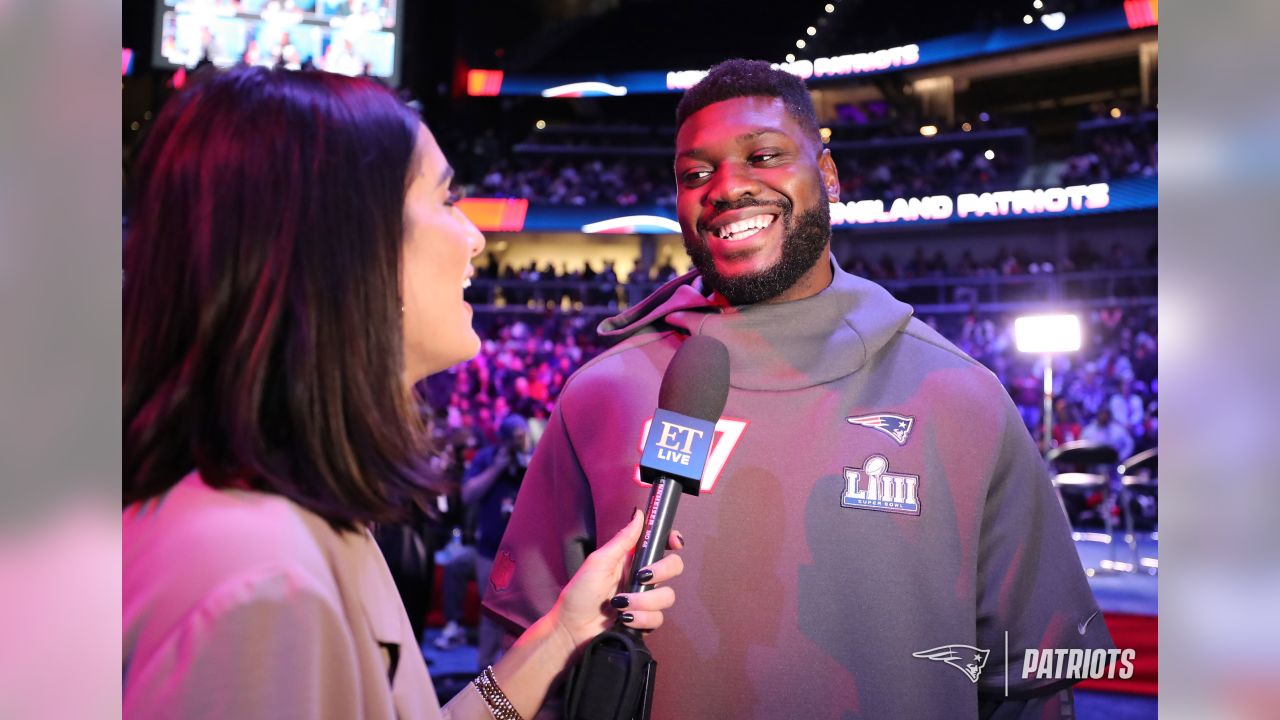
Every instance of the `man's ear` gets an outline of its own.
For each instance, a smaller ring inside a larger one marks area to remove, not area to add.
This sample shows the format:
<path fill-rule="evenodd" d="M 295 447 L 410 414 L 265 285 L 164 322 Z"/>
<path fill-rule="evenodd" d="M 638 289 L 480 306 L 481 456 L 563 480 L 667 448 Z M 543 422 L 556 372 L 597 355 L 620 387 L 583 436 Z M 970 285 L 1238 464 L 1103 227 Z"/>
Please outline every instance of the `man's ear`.
<path fill-rule="evenodd" d="M 823 189 L 830 203 L 840 202 L 840 185 L 837 168 L 832 157 L 829 149 L 823 148 L 819 157 L 819 168 Z"/>

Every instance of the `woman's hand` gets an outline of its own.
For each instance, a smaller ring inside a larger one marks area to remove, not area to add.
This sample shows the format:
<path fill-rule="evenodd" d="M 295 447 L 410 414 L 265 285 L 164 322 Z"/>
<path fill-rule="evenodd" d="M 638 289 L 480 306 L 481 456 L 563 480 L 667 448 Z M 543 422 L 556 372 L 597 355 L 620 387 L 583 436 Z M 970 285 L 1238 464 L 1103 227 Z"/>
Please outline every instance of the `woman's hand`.
<path fill-rule="evenodd" d="M 604 545 L 588 556 L 579 570 L 565 587 L 548 616 L 575 651 L 612 625 L 620 611 L 627 626 L 639 629 L 655 629 L 663 623 L 663 610 L 672 606 L 675 600 L 675 591 L 666 585 L 641 593 L 619 593 L 626 581 L 633 549 L 640 537 L 643 526 L 643 513 L 637 509 L 629 523 Z M 683 563 L 679 555 L 671 553 L 644 569 L 652 571 L 652 579 L 645 584 L 663 583 L 679 575 L 683 570 Z M 677 550 L 683 548 L 683 538 L 673 530 L 668 539 L 668 549 Z"/>
<path fill-rule="evenodd" d="M 674 603 L 675 593 L 670 587 L 663 586 L 641 593 L 618 594 L 629 570 L 631 552 L 641 535 L 643 514 L 637 510 L 626 526 L 595 552 L 588 556 L 579 570 L 564 588 L 552 609 L 532 624 L 493 668 L 498 683 L 521 717 L 533 717 L 542 706 L 555 679 L 583 646 L 597 635 L 612 626 L 620 611 L 631 614 L 625 625 L 639 629 L 652 629 L 662 625 L 663 611 Z M 445 717 L 468 718 L 492 718 L 488 706 L 473 685 L 453 697 L 445 711 Z M 648 567 L 653 575 L 642 581 L 646 584 L 661 583 L 678 576 L 684 568 L 679 555 L 670 554 Z M 680 550 L 684 540 L 674 530 L 668 539 L 668 549 Z"/>

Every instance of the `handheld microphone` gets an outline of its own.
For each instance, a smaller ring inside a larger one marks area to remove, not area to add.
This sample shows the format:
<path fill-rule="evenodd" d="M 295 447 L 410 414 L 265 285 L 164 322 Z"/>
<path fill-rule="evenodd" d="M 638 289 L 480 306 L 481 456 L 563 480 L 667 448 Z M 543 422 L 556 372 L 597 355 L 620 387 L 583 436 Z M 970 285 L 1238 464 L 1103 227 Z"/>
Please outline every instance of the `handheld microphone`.
<path fill-rule="evenodd" d="M 647 436 L 640 465 L 642 481 L 652 485 L 644 529 L 635 551 L 630 577 L 630 592 L 648 591 L 652 586 L 639 583 L 635 573 L 664 556 L 680 494 L 699 494 L 701 476 L 711 448 L 716 423 L 725 406 L 728 392 L 729 365 L 727 348 L 719 341 L 705 336 L 691 336 L 678 348 L 662 379 L 657 410 Z M 571 720 L 648 720 L 651 714 L 657 664 L 644 642 L 642 632 L 625 626 L 619 621 L 613 629 L 601 633 L 587 645 L 581 660 L 569 671 L 564 718 Z"/>
<path fill-rule="evenodd" d="M 662 379 L 657 410 L 645 441 L 640 467 L 642 481 L 652 485 L 643 532 L 635 550 L 631 573 L 631 593 L 652 589 L 634 580 L 637 572 L 663 557 L 681 494 L 699 495 L 702 472 L 711 449 L 715 425 L 724 409 L 728 394 L 729 364 L 727 349 L 719 340 L 705 336 L 691 336 L 677 350 Z"/>

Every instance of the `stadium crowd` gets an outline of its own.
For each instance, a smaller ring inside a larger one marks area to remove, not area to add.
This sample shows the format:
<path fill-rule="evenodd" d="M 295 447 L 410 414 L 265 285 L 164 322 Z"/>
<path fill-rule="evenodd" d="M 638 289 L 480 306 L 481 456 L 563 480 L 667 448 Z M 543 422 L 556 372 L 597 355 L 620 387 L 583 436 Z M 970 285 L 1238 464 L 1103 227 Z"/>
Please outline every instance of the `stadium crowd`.
<path fill-rule="evenodd" d="M 1154 243 L 1142 254 L 1115 242 L 1105 253 L 1098 252 L 1087 239 L 1075 240 L 1063 257 L 1053 257 L 1048 253 L 1032 254 L 1023 249 L 1004 246 L 988 256 L 978 256 L 970 249 L 948 254 L 939 249 L 929 253 L 917 246 L 908 258 L 886 253 L 871 259 L 859 250 L 846 252 L 838 244 L 835 251 L 841 266 L 854 274 L 888 284 L 906 301 L 921 305 L 937 301 L 938 294 L 929 280 L 956 285 L 954 296 L 947 298 L 947 302 L 973 302 L 980 299 L 978 290 L 964 280 L 1111 270 L 1151 269 L 1156 267 L 1157 248 Z M 478 267 L 477 281 L 467 292 L 467 300 L 477 305 L 490 305 L 544 307 L 565 305 L 610 308 L 633 303 L 678 274 L 669 256 L 664 255 L 655 268 L 646 266 L 637 258 L 630 272 L 621 277 L 612 260 L 604 260 L 598 269 L 590 260 L 580 268 L 570 269 L 564 261 L 556 263 L 534 260 L 512 266 L 490 253 L 485 264 Z M 1091 279 L 1083 289 L 1091 296 L 1126 296 L 1155 294 L 1155 279 L 1130 278 L 1110 279 Z M 1005 293 L 1017 300 L 1018 288 L 1008 288 Z"/>
<path fill-rule="evenodd" d="M 452 433 L 450 443 L 462 442 L 461 450 L 495 442 L 500 423 L 507 414 L 517 413 L 536 425 L 548 418 L 567 377 L 605 348 L 593 330 L 604 314 L 547 312 L 536 316 L 497 313 L 478 315 L 476 324 L 483 339 L 481 353 L 474 359 L 428 379 L 424 391 L 429 404 L 436 409 L 436 426 Z M 1082 317 L 1086 337 L 1081 353 L 1055 358 L 1054 379 L 1060 414 L 1054 429 L 1055 444 L 1079 438 L 1082 430 L 1105 406 L 1130 437 L 1134 452 L 1156 445 L 1158 399 L 1156 310 L 1153 306 L 1097 309 Z M 1030 431 L 1038 438 L 1041 427 L 1043 360 L 1017 351 L 1012 337 L 1012 316 L 982 316 L 972 313 L 964 316 L 928 317 L 921 318 L 997 375 L 1020 409 Z"/>
<path fill-rule="evenodd" d="M 671 178 L 672 172 L 669 158 L 636 158 L 515 155 L 492 164 L 476 185 L 474 193 L 479 196 L 524 198 L 533 203 L 582 206 L 587 205 L 613 205 L 624 207 L 640 204 L 653 205 L 674 205 L 675 191 Z"/>
<path fill-rule="evenodd" d="M 1029 166 L 1033 159 L 1024 136 L 992 138 L 989 142 L 977 142 L 977 136 L 951 134 L 933 139 L 921 137 L 917 134 L 910 142 L 884 147 L 863 143 L 841 148 L 838 140 L 832 147 L 840 173 L 842 202 L 1015 189 L 1026 185 Z M 676 202 L 670 159 L 662 154 L 619 155 L 617 146 L 602 142 L 598 145 L 574 144 L 572 153 L 560 154 L 546 152 L 503 154 L 472 176 L 463 178 L 470 194 L 477 196 L 524 198 L 535 203 L 581 206 L 608 205 L 627 207 L 636 205 L 669 206 Z M 1155 123 L 1135 119 L 1079 132 L 1079 151 L 1058 161 L 1057 183 L 1069 185 L 1111 181 L 1129 177 L 1153 177 L 1158 169 Z"/>
<path fill-rule="evenodd" d="M 495 161 L 479 178 L 469 184 L 469 193 L 476 196 L 523 198 L 535 203 L 578 206 L 613 205 L 624 207 L 636 205 L 672 206 L 676 200 L 670 159 L 662 156 L 626 157 L 610 156 L 608 149 L 602 147 L 600 156 L 566 155 L 515 155 Z M 979 192 L 1016 187 L 1026 165 L 1019 153 L 964 144 L 949 145 L 924 143 L 898 148 L 836 152 L 841 181 L 841 200 L 853 201 L 963 192 Z"/>
<path fill-rule="evenodd" d="M 1155 113 L 1149 113 L 1137 118 L 1130 118 L 1120 122 L 1104 122 L 1080 133 L 1080 144 L 1084 146 L 1084 150 L 1066 160 L 1061 176 L 1063 184 L 1080 184 L 1109 181 L 1129 177 L 1155 177 L 1158 173 L 1158 134 Z"/>
<path fill-rule="evenodd" d="M 1026 163 L 1018 154 L 967 145 L 951 145 L 921 144 L 899 149 L 835 153 L 841 182 L 841 199 L 846 202 L 874 199 L 888 200 L 900 197 L 917 197 L 965 192 L 984 192 L 1017 187 Z"/>

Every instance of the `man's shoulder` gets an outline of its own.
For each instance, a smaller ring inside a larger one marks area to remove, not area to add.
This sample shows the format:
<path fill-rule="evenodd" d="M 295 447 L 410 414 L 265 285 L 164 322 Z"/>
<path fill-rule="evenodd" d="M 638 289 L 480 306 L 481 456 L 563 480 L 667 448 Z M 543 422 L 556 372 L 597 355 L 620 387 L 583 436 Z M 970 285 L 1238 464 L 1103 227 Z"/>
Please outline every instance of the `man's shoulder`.
<path fill-rule="evenodd" d="M 934 362 L 943 365 L 967 366 L 989 372 L 986 367 L 959 348 L 926 323 L 913 316 L 900 333 L 904 342 L 908 343 L 912 351 L 923 355 Z"/>
<path fill-rule="evenodd" d="M 987 367 L 973 358 L 922 321 L 912 318 L 899 333 L 884 362 L 893 374 L 913 373 L 927 389 L 928 395 L 936 401 L 944 401 L 959 407 L 965 407 L 972 416 L 1007 426 L 1020 425 L 1016 407 L 1000 379 Z"/>
<path fill-rule="evenodd" d="M 601 392 L 616 392 L 623 386 L 643 386 L 652 381 L 660 381 L 667 362 L 678 346 L 677 337 L 680 332 L 673 330 L 668 332 L 643 334 L 627 338 L 596 356 L 572 374 L 565 384 L 560 396 L 560 403 L 570 405 L 599 399 Z"/>

